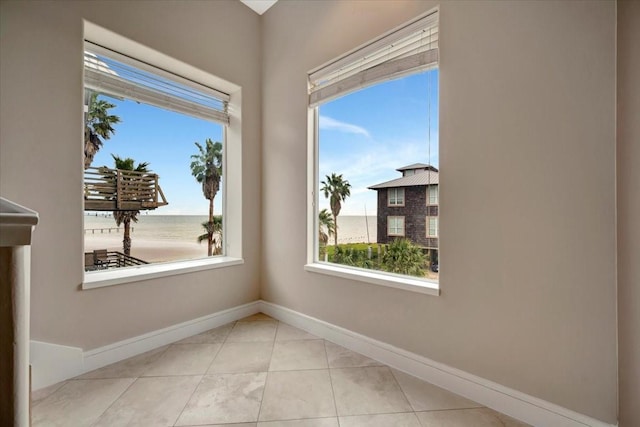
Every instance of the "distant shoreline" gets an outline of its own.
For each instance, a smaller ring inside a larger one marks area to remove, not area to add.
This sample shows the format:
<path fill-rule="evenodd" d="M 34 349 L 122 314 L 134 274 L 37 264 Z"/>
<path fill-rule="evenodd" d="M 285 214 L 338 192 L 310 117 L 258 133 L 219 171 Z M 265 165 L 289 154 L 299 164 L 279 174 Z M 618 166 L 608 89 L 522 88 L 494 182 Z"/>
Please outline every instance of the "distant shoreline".
<path fill-rule="evenodd" d="M 197 244 L 197 237 L 204 233 L 202 222 L 207 220 L 207 215 L 138 215 L 138 223 L 131 223 L 132 231 L 131 236 L 134 247 L 136 241 L 149 240 L 153 241 L 160 240 L 159 244 L 164 245 L 171 242 L 184 242 L 188 244 Z M 338 217 L 338 243 L 375 243 L 377 239 L 377 217 L 373 216 L 342 215 Z M 108 238 L 115 237 L 122 241 L 123 226 L 117 228 L 113 216 L 99 215 L 84 215 L 84 230 L 95 230 L 95 232 L 89 231 L 84 231 L 85 240 L 103 237 Z M 333 242 L 333 235 L 329 241 Z M 103 214 L 111 214 L 107 212 Z"/>

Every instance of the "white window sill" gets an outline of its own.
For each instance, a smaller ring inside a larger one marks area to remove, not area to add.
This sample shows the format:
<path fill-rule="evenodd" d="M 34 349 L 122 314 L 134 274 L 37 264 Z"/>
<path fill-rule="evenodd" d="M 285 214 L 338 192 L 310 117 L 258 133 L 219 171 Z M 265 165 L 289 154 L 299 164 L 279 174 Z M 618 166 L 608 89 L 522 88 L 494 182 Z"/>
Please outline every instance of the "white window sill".
<path fill-rule="evenodd" d="M 121 268 L 102 271 L 85 272 L 82 289 L 86 290 L 134 282 L 156 278 L 165 277 L 199 271 L 226 267 L 230 266 L 244 264 L 243 258 L 223 257 L 215 257 L 213 258 L 207 258 L 175 262 L 160 263 L 136 267 Z"/>
<path fill-rule="evenodd" d="M 362 269 L 353 267 L 346 267 L 333 264 L 323 263 L 311 263 L 304 266 L 305 270 L 311 272 L 329 275 L 384 286 L 430 295 L 438 296 L 440 292 L 438 283 L 424 279 L 415 278 L 371 270 Z"/>

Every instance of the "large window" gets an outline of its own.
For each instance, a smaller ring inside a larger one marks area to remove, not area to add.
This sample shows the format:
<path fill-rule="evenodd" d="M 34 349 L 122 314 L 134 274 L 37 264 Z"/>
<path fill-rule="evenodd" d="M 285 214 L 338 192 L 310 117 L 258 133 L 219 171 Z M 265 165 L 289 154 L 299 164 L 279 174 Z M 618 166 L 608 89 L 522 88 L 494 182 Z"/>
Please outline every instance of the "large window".
<path fill-rule="evenodd" d="M 426 222 L 427 233 L 427 237 L 438 237 L 438 217 L 427 217 Z"/>
<path fill-rule="evenodd" d="M 429 212 L 430 194 L 427 188 L 438 181 L 438 13 L 434 11 L 309 74 L 309 103 L 313 118 L 310 122 L 313 139 L 310 148 L 310 165 L 314 172 L 310 179 L 310 227 L 309 270 L 332 273 L 329 267 L 347 268 L 355 275 L 374 276 L 362 270 L 372 270 L 382 275 L 382 280 L 403 280 L 419 286 L 433 287 L 438 275 L 431 270 L 430 260 L 437 259 L 437 240 L 429 239 L 425 230 L 425 216 L 438 214 Z M 415 277 L 432 280 L 416 282 Z"/>
<path fill-rule="evenodd" d="M 438 185 L 431 185 L 427 187 L 428 191 L 427 199 L 429 205 L 437 205 L 438 203 Z"/>
<path fill-rule="evenodd" d="M 387 218 L 388 236 L 405 236 L 404 218 L 403 216 L 389 216 Z"/>
<path fill-rule="evenodd" d="M 135 271 L 152 264 L 191 260 L 223 259 L 242 256 L 238 244 L 237 225 L 227 219 L 230 205 L 234 210 L 239 202 L 228 203 L 228 183 L 237 187 L 239 171 L 230 171 L 228 157 L 238 158 L 238 146 L 229 150 L 227 138 L 230 121 L 228 107 L 231 95 L 86 41 L 84 63 L 85 104 L 84 161 L 84 263 L 86 272 Z"/>
<path fill-rule="evenodd" d="M 388 191 L 388 206 L 404 206 L 404 188 L 390 188 Z"/>

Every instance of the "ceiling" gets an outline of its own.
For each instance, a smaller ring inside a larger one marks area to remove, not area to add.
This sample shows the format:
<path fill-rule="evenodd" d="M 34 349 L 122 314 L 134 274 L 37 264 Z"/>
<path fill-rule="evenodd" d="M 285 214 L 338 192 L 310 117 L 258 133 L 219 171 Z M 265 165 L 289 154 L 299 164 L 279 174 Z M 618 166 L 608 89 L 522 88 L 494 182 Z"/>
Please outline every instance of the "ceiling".
<path fill-rule="evenodd" d="M 261 15 L 265 12 L 272 6 L 276 3 L 277 0 L 239 0 L 257 13 Z"/>

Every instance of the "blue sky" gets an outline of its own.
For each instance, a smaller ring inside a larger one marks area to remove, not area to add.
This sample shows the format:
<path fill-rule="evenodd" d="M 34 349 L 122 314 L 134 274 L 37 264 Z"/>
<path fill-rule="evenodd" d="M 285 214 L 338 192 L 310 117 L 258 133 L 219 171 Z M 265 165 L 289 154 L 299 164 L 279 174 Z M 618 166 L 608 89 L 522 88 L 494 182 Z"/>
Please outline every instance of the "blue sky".
<path fill-rule="evenodd" d="M 332 173 L 340 174 L 352 184 L 351 195 L 343 204 L 340 215 L 363 215 L 366 206 L 367 215 L 375 215 L 377 204 L 376 192 L 366 187 L 397 178 L 402 175 L 394 169 L 417 162 L 428 163 L 438 167 L 438 69 L 375 85 L 342 97 L 320 106 L 319 182 Z M 329 208 L 328 200 L 320 193 L 319 198 L 319 209 Z"/>
<path fill-rule="evenodd" d="M 438 167 L 438 70 L 433 70 L 380 84 L 358 91 L 322 105 L 320 111 L 319 182 L 333 172 L 343 175 L 352 185 L 351 195 L 344 204 L 340 215 L 363 215 L 366 207 L 367 214 L 376 215 L 376 192 L 366 187 L 402 176 L 395 169 L 415 162 L 430 163 Z M 200 186 L 193 177 L 189 167 L 191 155 L 197 152 L 195 142 L 203 143 L 206 138 L 222 142 L 223 127 L 219 124 L 127 100 L 124 101 L 103 97 L 117 106 L 110 111 L 121 118 L 121 123 L 115 125 L 116 132 L 103 146 L 94 159 L 92 166 L 113 166 L 112 153 L 124 158 L 129 156 L 138 162 L 150 162 L 149 168 L 160 176 L 160 184 L 170 205 L 148 212 L 159 215 L 207 215 L 209 202 L 203 197 Z M 214 211 L 221 214 L 222 190 L 215 197 Z M 328 208 L 328 201 L 320 194 L 319 209 Z"/>
<path fill-rule="evenodd" d="M 137 162 L 150 162 L 149 168 L 160 176 L 160 185 L 170 205 L 149 212 L 149 214 L 166 215 L 208 215 L 208 200 L 204 198 L 200 185 L 191 174 L 190 166 L 191 160 L 190 156 L 198 152 L 195 142 L 203 144 L 206 138 L 222 142 L 222 125 L 128 100 L 122 101 L 102 96 L 116 106 L 110 112 L 120 117 L 121 122 L 114 126 L 115 134 L 105 143 L 95 157 L 92 166 L 113 166 L 112 153 L 124 158 L 131 157 Z M 221 214 L 222 190 L 214 198 L 214 213 Z"/>

